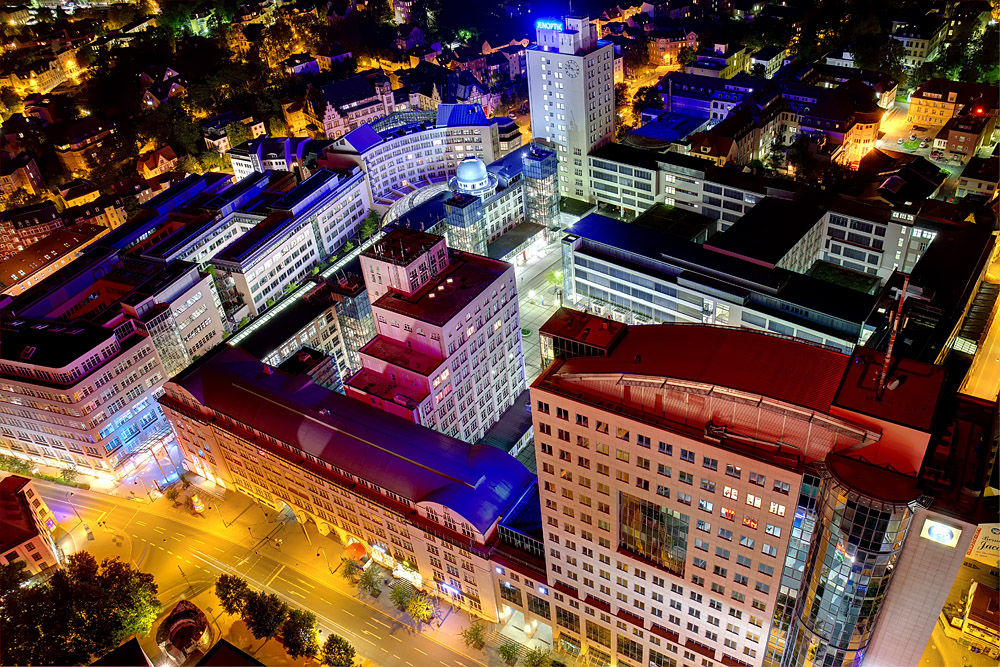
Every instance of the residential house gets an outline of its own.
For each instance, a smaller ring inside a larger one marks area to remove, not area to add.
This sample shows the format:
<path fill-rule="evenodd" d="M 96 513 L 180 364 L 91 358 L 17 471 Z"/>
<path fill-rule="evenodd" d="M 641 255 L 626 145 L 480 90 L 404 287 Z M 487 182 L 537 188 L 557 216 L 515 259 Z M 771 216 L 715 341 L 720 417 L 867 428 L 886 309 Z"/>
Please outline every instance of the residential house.
<path fill-rule="evenodd" d="M 100 191 L 94 184 L 85 179 L 77 178 L 59 186 L 59 193 L 66 207 L 72 207 L 88 203 L 94 201 L 100 197 Z"/>
<path fill-rule="evenodd" d="M 150 179 L 172 170 L 176 168 L 178 163 L 178 157 L 169 145 L 157 150 L 144 153 L 139 156 L 137 166 L 137 170 L 144 179 Z"/>
<path fill-rule="evenodd" d="M 143 91 L 142 103 L 146 108 L 155 109 L 168 100 L 186 93 L 186 88 L 180 74 L 171 68 L 164 66 L 160 66 L 141 72 L 140 81 Z"/>
<path fill-rule="evenodd" d="M 404 52 L 408 52 L 420 46 L 424 45 L 424 33 L 420 28 L 412 24 L 402 24 L 396 28 L 395 47 Z"/>
<path fill-rule="evenodd" d="M 307 74 L 317 74 L 319 71 L 319 64 L 316 58 L 308 54 L 300 53 L 292 55 L 280 63 L 280 66 L 284 71 L 287 76 L 297 76 Z"/>
<path fill-rule="evenodd" d="M 0 293 L 15 296 L 26 291 L 79 257 L 86 248 L 110 231 L 108 227 L 90 224 L 82 224 L 66 229 L 58 229 L 50 233 L 45 239 L 15 254 L 10 258 L 0 263 Z"/>
<path fill-rule="evenodd" d="M 0 258 L 6 258 L 45 238 L 54 230 L 63 227 L 63 220 L 53 202 L 47 201 L 43 203 L 0 211 Z"/>
<path fill-rule="evenodd" d="M 441 104 L 480 104 L 490 116 L 499 102 L 499 95 L 491 92 L 478 78 L 468 71 L 452 71 L 440 66 L 421 61 L 415 68 L 399 72 L 399 78 L 408 94 L 411 108 L 427 111 L 434 110 Z"/>
<path fill-rule="evenodd" d="M 903 61 L 904 66 L 909 69 L 915 69 L 922 65 L 925 61 L 934 59 L 937 55 L 939 47 L 946 33 L 947 22 L 939 17 L 931 15 L 925 15 L 911 20 L 893 20 L 891 30 L 891 37 L 901 42 L 905 50 Z"/>
<path fill-rule="evenodd" d="M 34 196 L 43 191 L 43 181 L 39 169 L 33 156 L 23 152 L 15 156 L 7 153 L 0 153 L 0 194 L 9 195 L 23 189 Z"/>
<path fill-rule="evenodd" d="M 409 24 L 413 22 L 413 11 L 415 0 L 392 0 L 393 11 L 395 20 L 397 24 Z"/>
<path fill-rule="evenodd" d="M 751 72 L 771 80 L 784 63 L 786 52 L 786 48 L 772 45 L 763 48 L 752 55 L 750 59 L 750 67 L 752 71 L 759 66 L 760 71 L 756 72 Z"/>
<path fill-rule="evenodd" d="M 11 474 L 0 482 L 0 549 L 4 564 L 23 562 L 29 575 L 34 576 L 58 567 L 57 549 L 51 535 L 56 527 L 56 519 L 29 478 Z"/>
<path fill-rule="evenodd" d="M 689 73 L 728 79 L 747 71 L 752 50 L 750 47 L 731 47 L 726 44 L 715 44 L 713 49 L 703 49 L 697 52 L 696 61 L 685 66 L 685 71 Z"/>
<path fill-rule="evenodd" d="M 987 158 L 974 157 L 970 159 L 961 173 L 956 192 L 956 197 L 963 197 L 967 195 L 984 195 L 988 198 L 992 198 L 995 194 L 1000 180 L 1000 156 L 994 155 Z"/>
<path fill-rule="evenodd" d="M 74 174 L 83 174 L 88 172 L 91 166 L 98 160 L 99 150 L 105 138 L 115 132 L 115 123 L 94 116 L 90 116 L 69 127 L 60 142 L 56 143 L 55 150 L 57 158 L 66 170 Z"/>
<path fill-rule="evenodd" d="M 58 61 L 55 57 L 40 58 L 29 65 L 11 71 L 7 74 L 0 77 L 0 85 L 8 86 L 21 96 L 37 93 L 46 94 L 67 80 L 66 74 L 60 66 Z"/>
<path fill-rule="evenodd" d="M 379 71 L 371 70 L 340 81 L 328 84 L 319 89 L 311 88 L 304 99 L 302 111 L 305 120 L 316 128 L 315 134 L 333 139 L 338 138 L 350 131 L 396 110 L 395 100 L 389 78 Z M 289 105 L 285 112 L 286 121 L 290 127 L 302 124 L 294 115 L 298 112 Z"/>
<path fill-rule="evenodd" d="M 941 126 L 965 108 L 971 101 L 981 99 L 981 106 L 995 117 L 997 113 L 998 94 L 996 85 L 976 84 L 956 82 L 941 78 L 934 78 L 918 86 L 911 95 L 906 119 L 907 123 L 922 126 Z"/>
<path fill-rule="evenodd" d="M 649 62 L 654 65 L 673 65 L 679 62 L 680 49 L 686 48 L 693 52 L 698 48 L 698 37 L 697 33 L 682 26 L 677 26 L 672 28 L 652 30 L 649 34 L 648 44 L 649 54 Z"/>
<path fill-rule="evenodd" d="M 353 56 L 352 52 L 344 50 L 340 44 L 336 43 L 326 42 L 320 46 L 318 53 L 314 55 L 319 67 L 319 71 L 330 71 L 334 64 L 344 62 L 350 60 Z"/>
<path fill-rule="evenodd" d="M 989 143 L 996 126 L 996 119 L 980 107 L 974 107 L 980 111 L 974 110 L 951 118 L 938 132 L 934 139 L 934 148 L 943 152 L 945 156 L 956 163 L 965 164 L 972 158 L 977 157 L 980 148 Z"/>
<path fill-rule="evenodd" d="M 201 126 L 206 146 L 220 153 L 228 151 L 231 147 L 227 133 L 227 126 L 233 123 L 239 123 L 245 126 L 249 132 L 251 139 L 267 134 L 264 121 L 255 119 L 252 115 L 236 111 L 231 111 L 212 118 Z"/>

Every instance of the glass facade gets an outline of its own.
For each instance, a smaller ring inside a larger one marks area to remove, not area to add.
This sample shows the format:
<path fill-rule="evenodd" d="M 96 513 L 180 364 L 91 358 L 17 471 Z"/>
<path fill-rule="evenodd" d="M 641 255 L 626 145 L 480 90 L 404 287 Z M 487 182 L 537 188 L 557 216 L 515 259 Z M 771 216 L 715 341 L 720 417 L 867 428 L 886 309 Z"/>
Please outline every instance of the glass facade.
<path fill-rule="evenodd" d="M 817 520 L 783 658 L 783 665 L 801 667 L 843 667 L 860 664 L 874 628 L 913 514 L 909 504 L 917 497 L 892 502 L 876 499 L 849 486 L 825 464 L 821 464 L 822 488 L 816 509 Z M 882 470 L 886 478 L 896 474 Z M 868 466 L 857 461 L 856 466 Z"/>
<path fill-rule="evenodd" d="M 620 491 L 619 500 L 619 543 L 621 547 L 679 576 L 684 576 L 689 524 L 689 517 L 681 513 Z"/>
<path fill-rule="evenodd" d="M 557 158 L 555 152 L 539 146 L 535 146 L 524 154 L 522 161 L 525 180 L 525 220 L 532 223 L 543 225 L 550 229 L 558 227 L 559 217 L 559 194 L 557 178 Z"/>

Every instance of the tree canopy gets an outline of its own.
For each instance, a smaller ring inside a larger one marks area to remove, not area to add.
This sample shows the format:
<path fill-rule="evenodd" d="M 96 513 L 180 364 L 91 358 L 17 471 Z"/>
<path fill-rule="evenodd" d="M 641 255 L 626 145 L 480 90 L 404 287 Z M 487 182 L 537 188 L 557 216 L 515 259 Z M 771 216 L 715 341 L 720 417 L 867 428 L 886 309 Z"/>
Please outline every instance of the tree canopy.
<path fill-rule="evenodd" d="M 24 588 L 19 587 L 4 597 L 0 606 L 0 617 L 4 630 L 4 640 L 0 649 L 0 661 L 4 664 L 89 664 L 95 656 L 99 656 L 116 647 L 131 635 L 148 635 L 162 605 L 156 597 L 158 589 L 151 574 L 141 572 L 117 558 L 108 558 L 99 563 L 88 551 L 69 556 L 65 569 L 57 571 L 47 582 Z"/>

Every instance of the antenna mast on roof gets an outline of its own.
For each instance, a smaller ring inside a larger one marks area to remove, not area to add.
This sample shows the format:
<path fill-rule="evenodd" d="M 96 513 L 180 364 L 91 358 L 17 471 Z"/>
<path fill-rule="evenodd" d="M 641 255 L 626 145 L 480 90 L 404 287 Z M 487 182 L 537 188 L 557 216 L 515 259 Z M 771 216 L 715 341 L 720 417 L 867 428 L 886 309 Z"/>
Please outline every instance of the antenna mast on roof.
<path fill-rule="evenodd" d="M 879 401 L 884 394 L 889 367 L 891 363 L 892 354 L 896 337 L 900 327 L 900 322 L 902 318 L 902 310 L 910 278 L 910 274 L 905 274 L 903 285 L 897 309 L 894 314 L 890 316 L 891 322 L 891 329 L 889 343 L 887 350 L 884 356 L 883 363 L 876 388 L 876 397 Z"/>

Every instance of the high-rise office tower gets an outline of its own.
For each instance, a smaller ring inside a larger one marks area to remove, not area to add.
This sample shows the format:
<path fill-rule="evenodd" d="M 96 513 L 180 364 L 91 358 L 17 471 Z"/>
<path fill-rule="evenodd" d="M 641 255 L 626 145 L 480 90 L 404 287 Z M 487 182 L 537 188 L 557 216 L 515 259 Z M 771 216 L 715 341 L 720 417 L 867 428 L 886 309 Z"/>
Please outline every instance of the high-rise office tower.
<path fill-rule="evenodd" d="M 613 140 L 615 107 L 613 74 L 614 54 L 612 43 L 598 40 L 596 28 L 587 17 L 566 17 L 564 21 L 542 20 L 536 22 L 536 44 L 527 51 L 527 66 L 532 136 L 534 140 L 557 149 L 559 164 L 559 186 L 561 195 L 590 199 L 590 180 L 586 175 L 588 152 Z"/>
<path fill-rule="evenodd" d="M 446 247 L 445 237 L 397 227 L 360 256 L 378 335 L 359 351 L 363 368 L 346 382 L 345 394 L 446 434 L 476 443 L 524 389 L 524 366 L 514 268 L 507 263 Z"/>
<path fill-rule="evenodd" d="M 602 665 L 797 667 L 916 664 L 962 562 L 979 517 L 989 455 L 980 430 L 995 419 L 996 407 L 947 390 L 944 367 L 902 358 L 884 366 L 881 353 L 860 347 L 850 356 L 822 347 L 764 333 L 699 325 L 630 326 L 577 311 L 561 310 L 540 329 L 542 353 L 552 361 L 530 388 L 546 553 L 546 585 L 554 591 L 555 613 L 541 617 L 511 595 L 502 596 L 508 607 L 524 614 L 524 624 L 551 623 L 554 648 Z M 943 479 L 965 479 L 929 493 L 925 455 L 941 451 Z"/>

